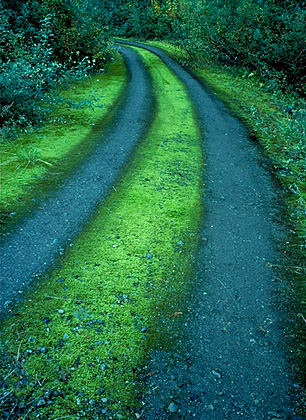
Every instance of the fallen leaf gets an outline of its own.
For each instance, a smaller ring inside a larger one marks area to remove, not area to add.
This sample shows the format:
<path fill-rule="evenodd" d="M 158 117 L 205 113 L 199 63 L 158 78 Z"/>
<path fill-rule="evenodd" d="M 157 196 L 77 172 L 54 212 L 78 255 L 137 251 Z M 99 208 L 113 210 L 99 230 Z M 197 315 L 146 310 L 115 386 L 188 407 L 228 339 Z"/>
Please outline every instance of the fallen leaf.
<path fill-rule="evenodd" d="M 179 315 L 183 315 L 183 313 L 181 312 L 174 312 L 171 316 L 170 314 L 170 318 L 173 317 L 175 317 Z"/>
<path fill-rule="evenodd" d="M 258 326 L 258 327 L 263 334 L 266 334 L 267 332 L 265 329 L 260 326 Z"/>

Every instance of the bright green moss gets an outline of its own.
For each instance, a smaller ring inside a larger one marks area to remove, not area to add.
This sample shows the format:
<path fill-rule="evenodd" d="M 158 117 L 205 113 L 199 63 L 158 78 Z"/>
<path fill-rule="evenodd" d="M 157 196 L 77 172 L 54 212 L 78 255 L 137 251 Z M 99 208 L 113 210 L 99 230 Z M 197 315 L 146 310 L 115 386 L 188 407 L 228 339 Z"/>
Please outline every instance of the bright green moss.
<path fill-rule="evenodd" d="M 1 143 L 1 206 L 0 211 L 4 213 L 17 212 L 17 216 L 21 216 L 22 210 L 30 207 L 32 197 L 36 198 L 64 177 L 84 159 L 96 143 L 98 135 L 102 132 L 108 122 L 112 109 L 119 100 L 127 80 L 127 74 L 123 59 L 117 55 L 115 60 L 108 68 L 107 72 L 103 74 L 90 76 L 87 80 L 73 84 L 61 93 L 62 103 L 59 103 L 49 117 L 48 124 L 28 134 L 23 133 L 17 139 Z"/>
<path fill-rule="evenodd" d="M 64 390 L 65 398 L 57 397 L 54 404 L 40 407 L 41 418 L 55 418 L 71 414 L 72 418 L 104 419 L 103 409 L 108 408 L 108 415 L 129 420 L 135 417 L 133 410 L 141 405 L 137 396 L 141 389 L 138 376 L 151 348 L 158 342 L 163 345 L 163 329 L 167 331 L 165 341 L 170 343 L 172 327 L 178 320 L 173 312 L 184 312 L 184 301 L 191 285 L 193 251 L 196 245 L 196 236 L 201 214 L 201 181 L 202 163 L 201 138 L 191 104 L 183 86 L 158 58 L 150 53 L 140 51 L 152 75 L 157 103 L 157 113 L 147 136 L 139 146 L 131 163 L 112 193 L 66 254 L 56 270 L 49 273 L 34 292 L 28 294 L 26 303 L 18 309 L 19 315 L 2 322 L 3 339 L 7 342 L 6 354 L 16 355 L 19 347 L 20 359 L 30 378 L 38 377 L 41 387 L 37 381 L 24 386 L 24 398 L 35 398 L 44 393 L 45 389 Z M 20 373 L 16 370 L 6 381 L 12 391 Z M 27 354 L 26 350 L 35 350 L 37 346 L 48 348 L 48 354 Z M 92 398 L 96 404 L 88 403 Z"/>

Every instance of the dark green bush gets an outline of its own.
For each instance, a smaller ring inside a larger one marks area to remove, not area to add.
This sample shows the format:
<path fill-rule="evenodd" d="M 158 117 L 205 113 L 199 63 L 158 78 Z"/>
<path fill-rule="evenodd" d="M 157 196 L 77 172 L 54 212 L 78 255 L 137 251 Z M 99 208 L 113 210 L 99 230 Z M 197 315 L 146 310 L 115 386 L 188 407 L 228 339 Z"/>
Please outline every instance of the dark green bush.
<path fill-rule="evenodd" d="M 182 20 L 181 35 L 178 37 L 178 31 L 174 34 L 176 42 L 186 49 L 194 59 L 205 56 L 212 56 L 217 60 L 228 65 L 241 66 L 247 67 L 260 73 L 264 78 L 268 78 L 285 89 L 294 90 L 303 96 L 305 87 L 306 52 L 305 48 L 306 26 L 306 3 L 294 1 L 252 0 L 204 0 L 200 2 L 193 0 L 180 0 L 180 7 Z"/>
<path fill-rule="evenodd" d="M 101 21 L 100 2 L 95 0 L 80 1 L 76 0 L 30 0 L 26 2 L 15 0 L 3 0 L 0 6 L 0 126 L 4 135 L 16 128 L 25 127 L 41 123 L 44 119 L 54 98 L 54 91 L 52 95 L 47 94 L 68 79 L 84 77 L 91 71 L 99 70 L 111 58 L 111 51 Z"/>
<path fill-rule="evenodd" d="M 265 79 L 269 79 L 271 86 L 280 86 L 286 90 L 294 90 L 301 95 L 305 94 L 305 84 L 306 52 L 305 48 L 306 30 L 306 1 L 282 0 L 116 0 L 100 0 L 104 11 L 105 23 L 113 33 L 128 37 L 153 38 L 167 38 L 184 48 L 190 56 L 191 60 L 198 61 L 208 58 L 213 59 L 230 66 L 246 67 L 261 74 Z"/>

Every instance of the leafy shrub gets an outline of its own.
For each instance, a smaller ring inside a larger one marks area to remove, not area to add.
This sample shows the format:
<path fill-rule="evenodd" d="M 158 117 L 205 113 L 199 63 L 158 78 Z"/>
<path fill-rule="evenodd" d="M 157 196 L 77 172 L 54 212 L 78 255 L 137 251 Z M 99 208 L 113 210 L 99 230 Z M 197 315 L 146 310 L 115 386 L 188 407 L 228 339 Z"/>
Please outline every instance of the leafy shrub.
<path fill-rule="evenodd" d="M 282 0 L 161 0 L 101 0 L 105 22 L 113 33 L 129 37 L 139 37 L 148 39 L 156 37 L 169 39 L 186 50 L 193 61 L 197 61 L 212 58 L 224 64 L 231 66 L 247 67 L 259 73 L 266 79 L 271 79 L 270 86 L 280 86 L 286 90 L 294 90 L 301 95 L 305 94 L 305 77 L 304 70 L 306 66 L 305 41 L 306 31 L 306 1 Z"/>
<path fill-rule="evenodd" d="M 234 0 L 230 2 L 223 0 L 204 0 L 200 3 L 194 0 L 181 0 L 180 4 L 182 23 L 182 36 L 175 32 L 176 42 L 188 50 L 189 54 L 194 58 L 198 58 L 204 55 L 212 56 L 217 60 L 228 65 L 243 66 L 257 71 L 265 78 L 269 78 L 285 89 L 294 90 L 303 96 L 306 81 L 304 71 L 306 64 L 305 44 L 306 26 L 306 2 L 278 2 L 271 0 L 264 1 L 250 0 Z"/>
<path fill-rule="evenodd" d="M 51 90 L 61 85 L 65 80 L 83 77 L 90 71 L 99 70 L 110 58 L 112 53 L 99 18 L 99 2 L 95 0 L 88 0 L 84 2 L 77 0 L 31 0 L 25 3 L 19 0 L 3 0 L 0 6 L 0 88 L 1 92 L 0 103 L 0 126 L 2 133 L 5 137 L 16 129 L 27 127 L 42 123 L 55 98 L 54 91 L 50 94 Z"/>

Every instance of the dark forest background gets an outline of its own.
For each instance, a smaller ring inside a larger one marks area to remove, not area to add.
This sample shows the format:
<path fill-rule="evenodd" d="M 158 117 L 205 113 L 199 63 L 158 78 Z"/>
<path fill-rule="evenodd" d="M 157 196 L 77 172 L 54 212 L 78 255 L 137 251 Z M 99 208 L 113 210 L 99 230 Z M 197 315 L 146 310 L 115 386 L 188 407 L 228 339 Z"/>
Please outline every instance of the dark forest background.
<path fill-rule="evenodd" d="M 114 53 L 110 41 L 112 36 L 133 37 L 143 39 L 166 39 L 185 49 L 189 58 L 189 65 L 207 65 L 213 61 L 234 69 L 247 68 L 269 81 L 270 89 L 279 88 L 287 92 L 305 97 L 306 40 L 306 2 L 290 0 L 68 0 L 1 0 L 0 5 L 0 127 L 8 130 L 42 123 L 52 104 L 56 100 L 55 89 L 63 86 L 69 81 L 86 77 L 89 73 L 103 69 Z"/>

